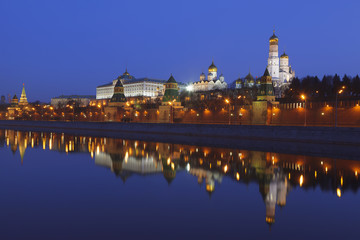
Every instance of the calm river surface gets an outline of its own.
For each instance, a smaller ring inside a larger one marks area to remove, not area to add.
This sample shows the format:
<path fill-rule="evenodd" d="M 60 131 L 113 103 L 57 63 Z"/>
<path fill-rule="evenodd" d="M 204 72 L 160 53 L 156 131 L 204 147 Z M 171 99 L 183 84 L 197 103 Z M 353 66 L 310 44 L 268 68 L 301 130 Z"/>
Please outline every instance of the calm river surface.
<path fill-rule="evenodd" d="M 282 154 L 266 152 L 172 144 L 167 143 L 68 135 L 56 133 L 24 132 L 9 130 L 0 130 L 0 239 L 170 239 L 334 239 L 360 239 L 360 198 L 359 189 L 360 161 Z"/>

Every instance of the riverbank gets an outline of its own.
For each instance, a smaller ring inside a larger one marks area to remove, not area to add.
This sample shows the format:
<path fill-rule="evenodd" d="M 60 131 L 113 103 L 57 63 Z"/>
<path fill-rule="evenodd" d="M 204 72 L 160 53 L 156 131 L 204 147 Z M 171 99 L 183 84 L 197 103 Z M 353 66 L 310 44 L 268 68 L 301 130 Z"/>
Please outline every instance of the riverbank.
<path fill-rule="evenodd" d="M 153 141 L 197 145 L 247 149 L 252 150 L 276 152 L 294 154 L 299 154 L 332 157 L 337 158 L 360 159 L 360 155 L 358 150 L 360 145 L 360 128 L 341 128 L 319 127 L 281 126 L 266 126 L 232 125 L 182 124 L 133 123 L 103 122 L 76 122 L 42 121 L 16 121 L 0 120 L 0 128 L 27 131 L 59 132 L 68 134 L 96 136 Z"/>

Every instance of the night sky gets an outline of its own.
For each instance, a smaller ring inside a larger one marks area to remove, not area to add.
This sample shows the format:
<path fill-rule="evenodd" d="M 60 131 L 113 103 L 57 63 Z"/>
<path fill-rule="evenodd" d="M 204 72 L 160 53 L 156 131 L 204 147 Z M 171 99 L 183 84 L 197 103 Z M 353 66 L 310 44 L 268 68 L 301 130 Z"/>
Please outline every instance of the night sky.
<path fill-rule="evenodd" d="M 162 1 L 78 0 L 28 0 L 0 0 L 0 95 L 15 94 L 20 95 L 23 82 L 25 84 L 29 101 L 41 100 L 50 102 L 50 98 L 64 94 L 95 94 L 96 86 L 110 82 L 125 71 L 126 65 L 129 72 L 136 77 L 148 77 L 167 80 L 171 72 L 177 81 L 186 82 L 198 80 L 200 72 L 205 72 L 213 59 L 220 73 L 224 74 L 226 82 L 230 83 L 240 76 L 244 77 L 250 69 L 254 76 L 260 76 L 266 68 L 268 53 L 268 40 L 275 26 L 279 42 L 279 55 L 285 49 L 290 58 L 290 63 L 298 76 L 333 74 L 348 74 L 352 76 L 360 73 L 360 22 L 359 17 L 360 1 L 355 0 L 351 1 L 326 0 L 318 1 L 268 1 L 202 1 L 188 0 L 174 1 L 166 0 Z"/>

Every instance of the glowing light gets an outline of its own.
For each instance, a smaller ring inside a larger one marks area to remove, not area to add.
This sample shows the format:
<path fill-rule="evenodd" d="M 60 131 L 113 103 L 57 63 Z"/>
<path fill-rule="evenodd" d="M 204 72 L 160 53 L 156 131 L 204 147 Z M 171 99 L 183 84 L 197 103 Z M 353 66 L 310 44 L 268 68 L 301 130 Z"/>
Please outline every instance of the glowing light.
<path fill-rule="evenodd" d="M 225 102 L 229 104 L 231 102 L 227 99 L 225 99 Z"/>
<path fill-rule="evenodd" d="M 343 186 L 343 177 L 342 175 L 340 180 L 341 186 Z"/>
<path fill-rule="evenodd" d="M 341 195 L 341 189 L 339 188 L 337 188 L 337 195 L 340 199 Z"/>
<path fill-rule="evenodd" d="M 324 116 L 324 112 L 322 112 L 321 115 Z"/>
<path fill-rule="evenodd" d="M 289 172 L 288 177 L 289 181 L 291 178 L 291 174 Z"/>
<path fill-rule="evenodd" d="M 172 170 L 176 169 L 175 168 L 175 166 L 173 162 L 172 161 L 171 166 Z"/>
<path fill-rule="evenodd" d="M 323 165 L 323 161 L 321 161 L 321 165 Z"/>
<path fill-rule="evenodd" d="M 299 181 L 300 187 L 302 187 L 304 180 L 303 174 L 302 176 L 301 174 Z"/>
<path fill-rule="evenodd" d="M 128 161 L 129 153 L 127 151 L 125 154 L 125 157 L 124 160 L 126 164 Z"/>
<path fill-rule="evenodd" d="M 301 97 L 301 99 L 305 100 L 306 98 L 306 96 L 302 94 Z"/>
<path fill-rule="evenodd" d="M 224 172 L 225 174 L 228 170 L 228 166 L 226 164 L 224 167 Z"/>
<path fill-rule="evenodd" d="M 328 168 L 329 167 L 325 167 L 325 170 L 327 174 Z"/>
<path fill-rule="evenodd" d="M 170 165 L 171 160 L 170 157 L 167 159 L 167 165 Z"/>
<path fill-rule="evenodd" d="M 186 88 L 187 91 L 192 92 L 194 90 L 193 85 L 188 85 Z"/>
<path fill-rule="evenodd" d="M 355 172 L 355 176 L 358 176 L 358 172 L 356 170 Z"/>
<path fill-rule="evenodd" d="M 237 171 L 236 176 L 236 178 L 239 182 L 240 178 L 240 175 Z"/>
<path fill-rule="evenodd" d="M 316 170 L 314 174 L 315 178 L 317 178 L 317 172 Z"/>
<path fill-rule="evenodd" d="M 186 169 L 189 173 L 190 169 L 190 165 L 191 164 L 187 163 L 186 168 Z"/>

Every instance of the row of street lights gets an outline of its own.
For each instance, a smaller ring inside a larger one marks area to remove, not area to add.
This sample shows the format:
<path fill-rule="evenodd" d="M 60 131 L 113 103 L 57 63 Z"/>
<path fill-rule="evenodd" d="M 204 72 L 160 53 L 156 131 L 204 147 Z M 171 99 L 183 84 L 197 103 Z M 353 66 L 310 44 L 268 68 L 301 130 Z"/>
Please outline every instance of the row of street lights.
<path fill-rule="evenodd" d="M 342 86 L 342 88 L 336 92 L 335 107 L 335 127 L 337 127 L 338 123 L 338 95 L 343 93 L 345 88 L 345 86 Z M 305 115 L 304 113 L 305 117 L 304 125 L 305 127 L 307 126 L 306 109 L 306 97 L 303 93 L 301 96 L 302 101 L 303 99 L 304 101 L 304 107 Z"/>

